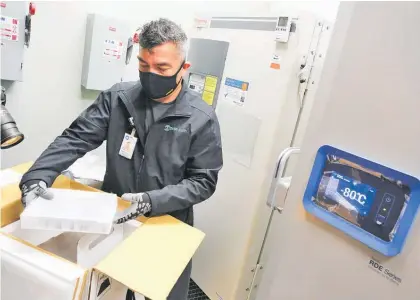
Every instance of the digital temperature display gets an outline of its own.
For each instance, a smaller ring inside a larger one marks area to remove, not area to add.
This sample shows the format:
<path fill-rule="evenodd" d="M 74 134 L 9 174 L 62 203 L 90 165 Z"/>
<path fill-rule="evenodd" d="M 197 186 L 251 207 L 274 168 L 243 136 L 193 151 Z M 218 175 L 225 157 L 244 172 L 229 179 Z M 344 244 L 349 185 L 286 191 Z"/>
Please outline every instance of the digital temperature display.
<path fill-rule="evenodd" d="M 362 157 L 327 145 L 319 147 L 305 192 L 303 203 L 306 211 L 364 244 L 386 256 L 395 256 L 401 252 L 420 205 L 420 180 L 414 177 Z"/>
<path fill-rule="evenodd" d="M 376 190 L 370 186 L 366 184 L 361 183 L 351 178 L 342 175 L 335 172 L 331 172 L 325 192 L 325 197 L 336 202 L 348 210 L 356 213 L 361 216 L 366 216 L 369 212 L 376 195 Z"/>

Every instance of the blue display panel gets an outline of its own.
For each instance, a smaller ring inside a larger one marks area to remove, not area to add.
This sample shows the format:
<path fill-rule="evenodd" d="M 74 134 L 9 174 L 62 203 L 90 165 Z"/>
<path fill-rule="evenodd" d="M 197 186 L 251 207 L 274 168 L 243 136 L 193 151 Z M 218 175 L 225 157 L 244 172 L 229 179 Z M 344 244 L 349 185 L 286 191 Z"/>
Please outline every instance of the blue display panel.
<path fill-rule="evenodd" d="M 318 151 L 305 194 L 304 199 L 304 205 L 306 210 L 375 250 L 387 256 L 397 255 L 401 251 L 410 228 L 413 222 L 420 203 L 420 181 L 413 177 L 357 156 L 329 146 L 323 146 Z"/>

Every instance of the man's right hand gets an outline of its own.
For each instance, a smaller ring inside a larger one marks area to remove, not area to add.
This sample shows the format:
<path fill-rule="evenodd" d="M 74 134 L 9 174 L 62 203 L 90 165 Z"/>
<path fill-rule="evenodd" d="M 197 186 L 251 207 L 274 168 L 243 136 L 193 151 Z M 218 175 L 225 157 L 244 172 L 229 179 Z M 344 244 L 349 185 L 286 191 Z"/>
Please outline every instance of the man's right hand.
<path fill-rule="evenodd" d="M 25 207 L 38 198 L 42 198 L 48 200 L 52 200 L 53 198 L 53 192 L 49 191 L 45 182 L 40 180 L 30 180 L 30 181 L 23 183 L 21 188 L 22 194 L 22 200 L 21 200 L 24 207 Z"/>

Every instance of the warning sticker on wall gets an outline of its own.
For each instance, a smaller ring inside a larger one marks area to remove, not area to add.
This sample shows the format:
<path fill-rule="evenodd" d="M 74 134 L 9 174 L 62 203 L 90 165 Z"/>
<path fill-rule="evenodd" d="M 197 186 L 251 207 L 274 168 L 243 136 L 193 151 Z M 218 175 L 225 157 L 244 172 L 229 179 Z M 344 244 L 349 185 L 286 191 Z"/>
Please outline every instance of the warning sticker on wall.
<path fill-rule="evenodd" d="M 279 55 L 275 54 L 274 53 L 271 61 L 270 68 L 279 70 L 280 68 L 281 57 Z"/>
<path fill-rule="evenodd" d="M 224 86 L 224 96 L 226 100 L 231 101 L 239 105 L 243 105 L 245 102 L 249 85 L 249 83 L 243 81 L 230 78 L 226 78 Z"/>
<path fill-rule="evenodd" d="M 208 91 L 204 91 L 202 95 L 202 99 L 208 104 L 211 105 L 213 105 L 214 97 L 214 93 Z"/>
<path fill-rule="evenodd" d="M 15 18 L 4 16 L 0 16 L 0 21 L 1 19 L 0 26 L 1 40 L 16 41 L 18 41 L 19 37 L 19 20 Z"/>
<path fill-rule="evenodd" d="M 205 82 L 205 86 L 204 89 L 209 92 L 215 93 L 217 85 L 217 82 L 218 78 L 214 76 L 206 76 Z"/>
<path fill-rule="evenodd" d="M 103 52 L 103 57 L 106 59 L 110 59 L 117 60 L 121 59 L 122 52 L 123 46 L 123 42 L 114 40 L 107 40 L 109 39 L 105 40 L 105 44 Z"/>
<path fill-rule="evenodd" d="M 196 28 L 209 28 L 210 26 L 210 21 L 211 23 L 210 19 L 200 18 L 195 18 L 194 20 L 194 24 Z"/>

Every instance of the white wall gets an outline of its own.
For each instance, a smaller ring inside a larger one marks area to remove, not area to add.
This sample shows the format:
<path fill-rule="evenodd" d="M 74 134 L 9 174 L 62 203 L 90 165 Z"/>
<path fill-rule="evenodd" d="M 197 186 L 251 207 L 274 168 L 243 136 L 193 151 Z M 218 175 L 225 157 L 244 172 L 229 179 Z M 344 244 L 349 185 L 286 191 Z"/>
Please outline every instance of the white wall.
<path fill-rule="evenodd" d="M 203 10 L 210 14 L 214 13 L 239 14 L 243 15 L 264 13 L 268 7 L 267 2 L 250 1 L 241 3 L 234 1 L 229 2 L 181 1 L 54 1 L 50 2 L 37 2 L 37 12 L 33 18 L 31 44 L 24 57 L 24 82 L 1 82 L 7 89 L 7 108 L 12 114 L 20 129 L 25 135 L 25 140 L 15 147 L 1 152 L 1 167 L 3 168 L 34 159 L 69 125 L 74 118 L 96 98 L 98 92 L 82 91 L 80 83 L 81 79 L 86 17 L 88 13 L 98 13 L 126 20 L 134 30 L 146 21 L 160 17 L 167 17 L 182 25 L 187 31 L 192 26 L 194 15 Z M 125 75 L 125 80 L 138 80 L 137 60 L 133 57 Z"/>

